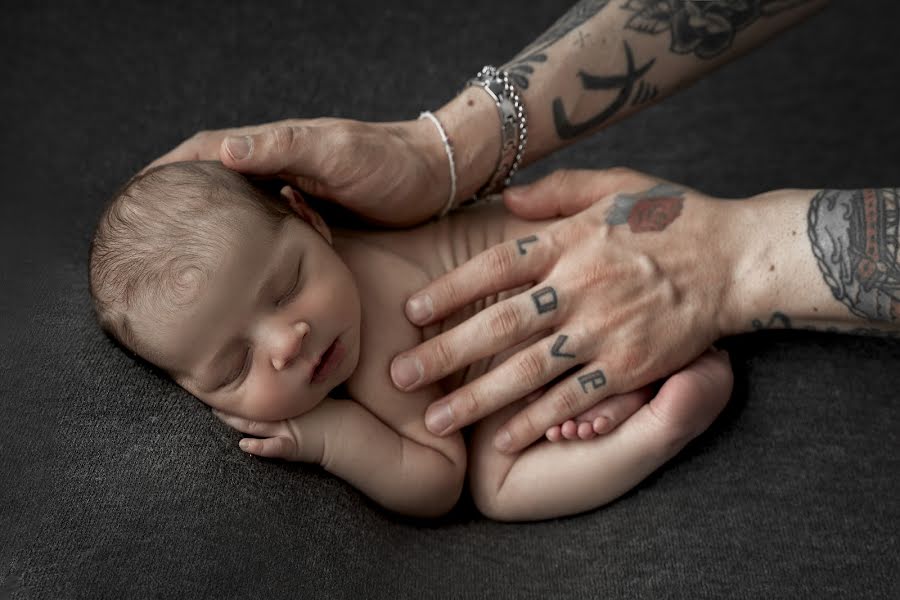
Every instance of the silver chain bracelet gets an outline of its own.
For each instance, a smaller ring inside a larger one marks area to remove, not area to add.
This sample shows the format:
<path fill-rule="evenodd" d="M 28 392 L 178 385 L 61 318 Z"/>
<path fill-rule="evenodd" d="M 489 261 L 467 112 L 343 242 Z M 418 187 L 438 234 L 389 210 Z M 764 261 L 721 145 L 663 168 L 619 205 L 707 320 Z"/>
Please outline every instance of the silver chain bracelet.
<path fill-rule="evenodd" d="M 474 196 L 472 200 L 480 200 L 505 188 L 521 164 L 527 142 L 527 117 L 524 105 L 507 72 L 488 65 L 482 68 L 474 78 L 468 81 L 467 86 L 478 86 L 485 90 L 496 104 L 501 123 L 501 142 L 500 155 L 493 174 L 488 181 Z"/>

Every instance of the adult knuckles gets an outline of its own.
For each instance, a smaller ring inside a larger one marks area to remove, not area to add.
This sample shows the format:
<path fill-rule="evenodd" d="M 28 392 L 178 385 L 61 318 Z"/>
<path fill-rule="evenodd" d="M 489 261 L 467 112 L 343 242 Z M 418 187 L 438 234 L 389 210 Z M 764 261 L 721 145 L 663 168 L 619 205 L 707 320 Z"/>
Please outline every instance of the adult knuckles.
<path fill-rule="evenodd" d="M 518 359 L 514 364 L 514 375 L 516 378 L 516 383 L 530 389 L 537 387 L 543 384 L 546 367 L 546 362 L 540 355 L 533 352 L 528 352 Z"/>
<path fill-rule="evenodd" d="M 560 388 L 552 398 L 551 403 L 551 409 L 558 418 L 557 420 L 570 418 L 581 412 L 583 408 L 581 394 L 571 385 L 567 385 Z"/>
<path fill-rule="evenodd" d="M 522 318 L 517 308 L 511 302 L 503 302 L 495 306 L 491 312 L 487 324 L 488 329 L 492 337 L 499 340 L 506 340 L 513 336 L 520 330 L 522 323 Z"/>

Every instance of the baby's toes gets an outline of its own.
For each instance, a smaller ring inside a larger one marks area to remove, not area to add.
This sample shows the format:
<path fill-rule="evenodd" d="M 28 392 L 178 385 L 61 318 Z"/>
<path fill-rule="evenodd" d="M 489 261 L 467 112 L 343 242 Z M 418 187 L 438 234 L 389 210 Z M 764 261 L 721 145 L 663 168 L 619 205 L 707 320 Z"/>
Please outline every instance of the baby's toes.
<path fill-rule="evenodd" d="M 611 419 L 606 416 L 597 416 L 592 423 L 592 430 L 598 435 L 602 434 L 607 433 L 611 431 L 614 425 Z"/>
<path fill-rule="evenodd" d="M 588 440 L 593 439 L 596 435 L 591 423 L 585 422 L 580 422 L 577 426 L 577 434 L 580 440 Z"/>
<path fill-rule="evenodd" d="M 568 420 L 561 425 L 561 432 L 564 438 L 568 440 L 575 440 L 579 438 L 577 434 L 578 424 L 572 420 Z"/>
<path fill-rule="evenodd" d="M 549 428 L 546 432 L 546 438 L 551 442 L 557 442 L 562 439 L 561 428 L 558 424 Z"/>

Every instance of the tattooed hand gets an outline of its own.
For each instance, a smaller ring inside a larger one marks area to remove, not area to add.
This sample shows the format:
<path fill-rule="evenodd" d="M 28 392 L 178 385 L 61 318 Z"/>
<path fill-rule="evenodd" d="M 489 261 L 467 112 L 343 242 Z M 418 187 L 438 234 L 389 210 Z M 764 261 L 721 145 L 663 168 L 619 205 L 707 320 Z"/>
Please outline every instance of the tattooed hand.
<path fill-rule="evenodd" d="M 505 424 L 494 440 L 500 450 L 517 451 L 537 439 L 549 428 L 615 394 L 631 391 L 676 371 L 700 355 L 722 332 L 719 314 L 731 276 L 714 243 L 703 243 L 716 226 L 705 209 L 714 202 L 694 191 L 630 171 L 628 170 L 559 172 L 534 185 L 533 194 L 551 193 L 550 212 L 570 213 L 589 204 L 587 209 L 530 236 L 496 245 L 427 286 L 407 303 L 407 316 L 419 325 L 435 322 L 477 299 L 532 282 L 532 288 L 483 310 L 465 322 L 395 359 L 392 371 L 396 384 L 400 360 L 418 361 L 419 381 L 404 389 L 412 389 L 437 380 L 481 358 L 500 352 L 541 331 L 552 332 L 483 376 L 429 407 L 426 418 L 429 430 L 438 434 L 451 432 L 550 383 L 549 391 Z"/>

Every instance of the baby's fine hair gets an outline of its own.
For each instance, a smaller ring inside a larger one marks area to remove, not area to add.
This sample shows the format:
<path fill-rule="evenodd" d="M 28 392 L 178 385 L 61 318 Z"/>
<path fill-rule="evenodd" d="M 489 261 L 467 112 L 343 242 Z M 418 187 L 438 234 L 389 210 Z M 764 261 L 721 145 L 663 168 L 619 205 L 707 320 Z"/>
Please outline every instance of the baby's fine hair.
<path fill-rule="evenodd" d="M 103 211 L 89 247 L 89 286 L 93 307 L 102 329 L 127 349 L 158 365 L 158 358 L 136 329 L 136 314 L 164 318 L 195 301 L 216 263 L 224 254 L 235 235 L 256 215 L 274 231 L 293 212 L 286 202 L 275 199 L 242 176 L 219 163 L 192 161 L 159 166 L 136 175 L 113 196 Z"/>

